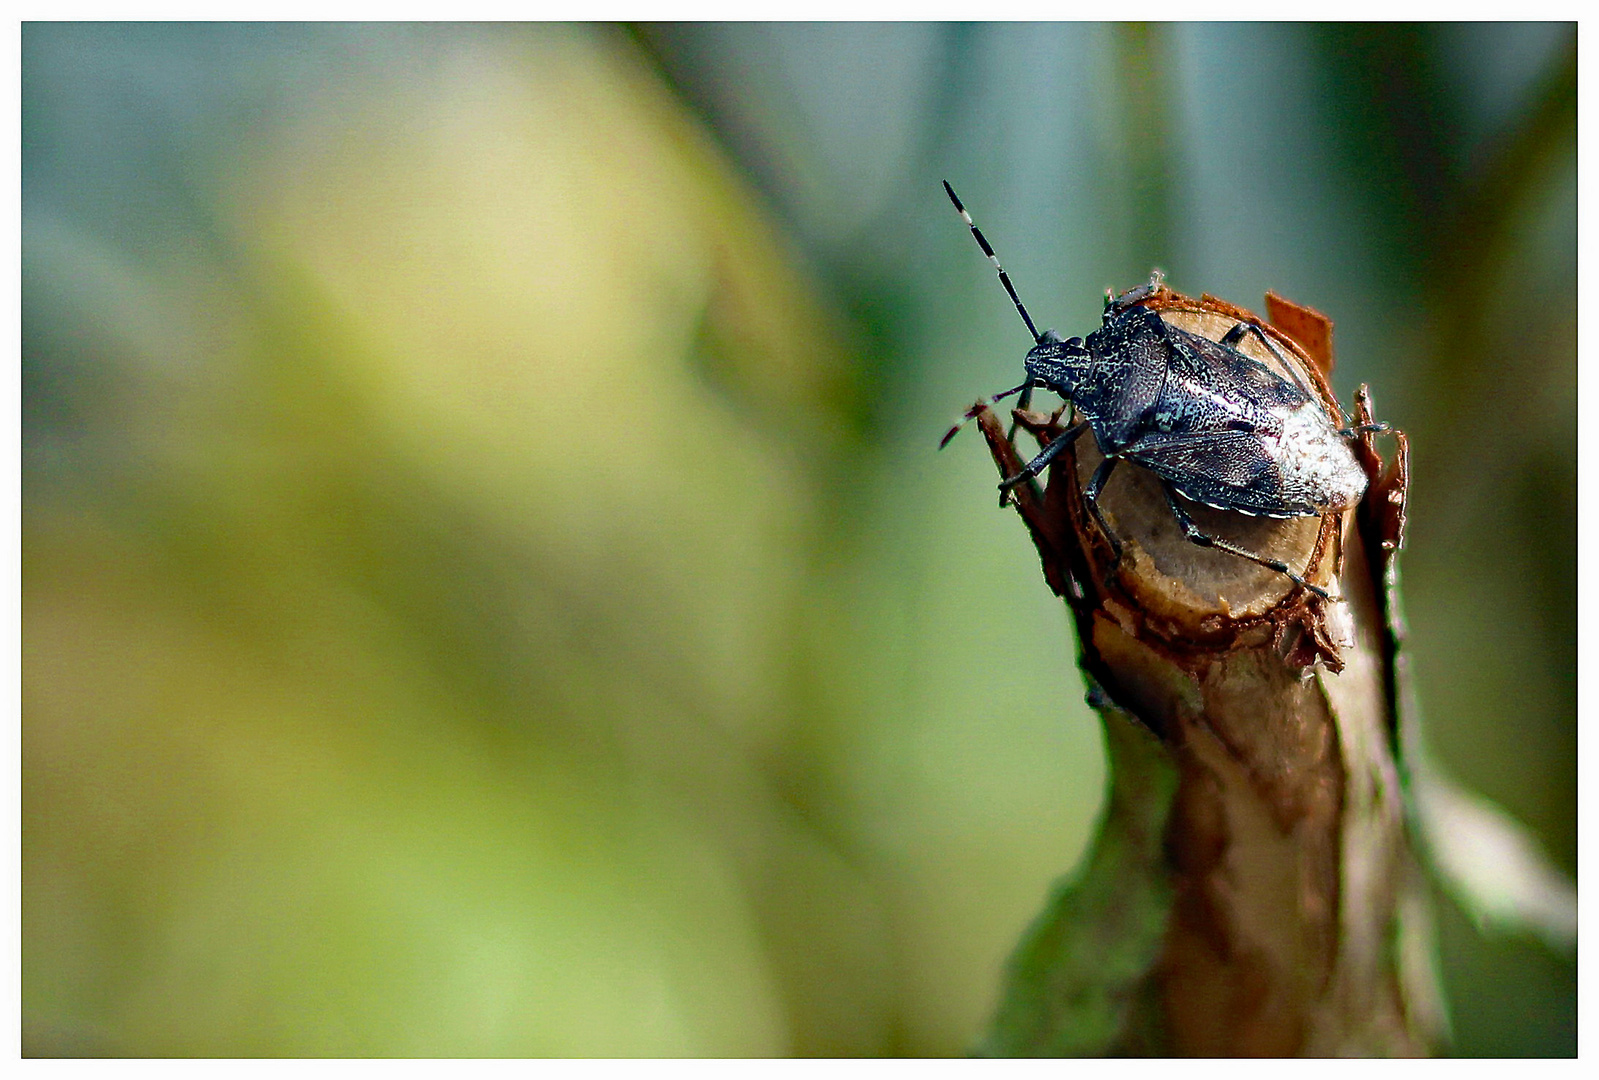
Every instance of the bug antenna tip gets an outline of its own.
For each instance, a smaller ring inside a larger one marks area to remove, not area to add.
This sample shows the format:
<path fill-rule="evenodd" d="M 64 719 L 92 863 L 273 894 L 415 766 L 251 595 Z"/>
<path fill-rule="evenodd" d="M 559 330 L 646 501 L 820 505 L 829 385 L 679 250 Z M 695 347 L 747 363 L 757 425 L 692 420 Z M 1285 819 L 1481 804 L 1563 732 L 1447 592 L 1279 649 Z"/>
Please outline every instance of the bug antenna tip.
<path fill-rule="evenodd" d="M 938 445 L 938 449 L 941 450 L 945 448 L 965 425 L 970 417 L 963 417 L 951 426 L 941 438 Z"/>

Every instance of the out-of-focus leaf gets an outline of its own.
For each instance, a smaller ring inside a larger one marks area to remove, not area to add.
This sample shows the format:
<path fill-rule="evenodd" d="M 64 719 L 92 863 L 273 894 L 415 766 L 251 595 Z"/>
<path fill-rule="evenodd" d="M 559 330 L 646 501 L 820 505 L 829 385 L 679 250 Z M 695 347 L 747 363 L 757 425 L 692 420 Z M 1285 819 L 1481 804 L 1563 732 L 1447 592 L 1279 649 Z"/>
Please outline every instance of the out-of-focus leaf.
<path fill-rule="evenodd" d="M 881 1044 L 849 1019 L 882 1011 L 870 894 L 830 841 L 790 808 L 768 771 L 788 742 L 788 715 L 771 690 L 789 676 L 817 498 L 807 462 L 777 432 L 814 451 L 844 355 L 774 234 L 707 138 L 615 33 L 571 26 L 532 30 L 74 27 L 29 30 L 29 139 L 37 158 L 23 217 L 28 264 L 25 366 L 61 403 L 30 424 L 24 541 L 24 1049 L 40 1055 L 771 1055 L 795 1050 L 799 998 L 813 1046 L 867 1053 Z M 830 957 L 835 993 L 810 991 L 816 952 Z M 142 162 L 138 192 L 109 170 L 120 154 Z M 808 904 L 773 912 L 803 877 Z M 254 103 L 223 125 L 217 101 Z"/>
<path fill-rule="evenodd" d="M 1424 762 L 1411 770 L 1411 801 L 1417 825 L 1432 868 L 1445 891 L 1483 928 L 1501 932 L 1530 933 L 1562 952 L 1574 948 L 1577 934 L 1577 898 L 1575 888 L 1524 827 L 1491 801 L 1464 789 L 1443 775 L 1437 768 Z"/>

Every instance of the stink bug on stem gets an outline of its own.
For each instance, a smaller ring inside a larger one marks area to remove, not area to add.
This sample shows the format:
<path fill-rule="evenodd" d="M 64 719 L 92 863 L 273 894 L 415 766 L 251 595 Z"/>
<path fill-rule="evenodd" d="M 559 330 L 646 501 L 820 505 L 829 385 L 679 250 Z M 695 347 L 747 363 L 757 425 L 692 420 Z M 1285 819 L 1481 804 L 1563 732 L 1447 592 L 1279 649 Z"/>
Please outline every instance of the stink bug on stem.
<path fill-rule="evenodd" d="M 1143 303 L 1160 289 L 1160 280 L 1108 299 L 1101 326 L 1085 339 L 1038 331 L 991 246 L 946 181 L 945 191 L 989 259 L 1034 341 L 1024 360 L 1025 381 L 971 408 L 940 442 L 943 447 L 963 425 L 993 403 L 1017 394 L 1024 409 L 1034 388 L 1046 388 L 1071 404 L 1075 422 L 1016 474 L 1000 483 L 1002 504 L 1011 489 L 1033 477 L 1084 434 L 1091 431 L 1104 458 L 1080 494 L 1119 562 L 1122 542 L 1105 520 L 1097 501 L 1115 466 L 1125 460 L 1156 475 L 1173 516 L 1188 542 L 1231 553 L 1282 574 L 1325 600 L 1329 594 L 1277 559 L 1262 556 L 1198 528 L 1177 496 L 1222 510 L 1270 518 L 1308 517 L 1344 511 L 1359 502 L 1369 483 L 1349 444 L 1362 433 L 1387 430 L 1386 424 L 1366 424 L 1339 428 L 1297 369 L 1259 325 L 1240 321 L 1217 342 L 1171 325 Z M 1277 358 L 1292 379 L 1278 374 L 1237 348 L 1251 335 Z"/>

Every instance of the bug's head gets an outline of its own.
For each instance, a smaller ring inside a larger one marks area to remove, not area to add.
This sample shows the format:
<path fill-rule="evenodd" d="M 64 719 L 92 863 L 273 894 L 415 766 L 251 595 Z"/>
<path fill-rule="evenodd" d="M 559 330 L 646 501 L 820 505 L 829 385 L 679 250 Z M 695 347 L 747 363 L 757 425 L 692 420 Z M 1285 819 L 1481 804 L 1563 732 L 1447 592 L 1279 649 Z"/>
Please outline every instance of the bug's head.
<path fill-rule="evenodd" d="M 1045 387 L 1063 398 L 1070 399 L 1089 366 L 1090 354 L 1082 339 L 1075 337 L 1060 341 L 1048 333 L 1027 353 L 1024 363 L 1030 384 Z"/>

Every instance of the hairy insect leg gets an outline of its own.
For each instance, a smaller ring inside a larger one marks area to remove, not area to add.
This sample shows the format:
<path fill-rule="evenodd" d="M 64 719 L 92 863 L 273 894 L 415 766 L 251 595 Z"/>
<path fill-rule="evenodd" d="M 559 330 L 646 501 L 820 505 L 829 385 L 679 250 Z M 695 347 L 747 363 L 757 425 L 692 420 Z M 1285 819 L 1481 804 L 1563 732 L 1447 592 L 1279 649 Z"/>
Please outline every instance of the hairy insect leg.
<path fill-rule="evenodd" d="M 1001 493 L 1001 505 L 1003 505 L 1010 490 L 1032 477 L 1038 476 L 1049 463 L 1089 428 L 1089 421 L 1083 419 L 1051 442 L 1017 474 L 1003 480 L 999 486 Z"/>
<path fill-rule="evenodd" d="M 1106 456 L 1100 463 L 1082 493 L 1083 502 L 1094 518 L 1107 542 L 1111 545 L 1113 554 L 1111 569 L 1119 565 L 1122 553 L 1122 547 L 1119 539 L 1111 529 L 1098 504 L 1099 496 L 1119 458 Z"/>
<path fill-rule="evenodd" d="M 1281 561 L 1258 555 L 1222 539 L 1202 532 L 1179 503 L 1176 492 L 1168 482 L 1162 484 L 1169 507 L 1188 541 L 1199 546 L 1219 549 L 1251 561 L 1285 575 L 1297 584 L 1307 589 L 1324 599 L 1330 599 L 1329 594 L 1321 588 L 1306 581 Z"/>

